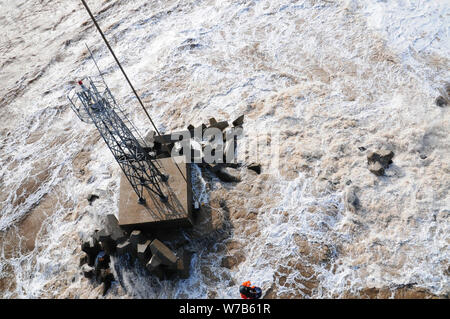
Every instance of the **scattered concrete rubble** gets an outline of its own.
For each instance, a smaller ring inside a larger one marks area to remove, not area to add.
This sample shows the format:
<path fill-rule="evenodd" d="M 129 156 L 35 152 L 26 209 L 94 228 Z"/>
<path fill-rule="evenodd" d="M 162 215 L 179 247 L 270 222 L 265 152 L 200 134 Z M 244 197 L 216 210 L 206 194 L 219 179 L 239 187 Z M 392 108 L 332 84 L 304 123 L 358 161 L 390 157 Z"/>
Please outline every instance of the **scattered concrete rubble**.
<path fill-rule="evenodd" d="M 241 181 L 239 169 L 242 166 L 236 162 L 236 148 L 237 140 L 236 135 L 231 134 L 232 130 L 242 128 L 245 117 L 241 115 L 229 124 L 228 121 L 218 121 L 213 117 L 209 119 L 208 125 L 203 123 L 197 127 L 191 124 L 187 126 L 187 131 L 183 131 L 157 136 L 152 130 L 148 133 L 145 139 L 146 143 L 154 148 L 156 158 L 170 157 L 172 150 L 182 150 L 179 144 L 178 136 L 189 136 L 193 141 L 197 130 L 203 134 L 207 128 L 217 128 L 223 132 L 222 143 L 214 141 L 219 144 L 211 145 L 215 148 L 219 146 L 223 146 L 223 159 L 218 163 L 206 163 L 203 157 L 202 161 L 197 165 L 208 168 L 213 173 L 222 181 L 228 183 L 236 183 Z M 201 150 L 196 148 L 196 143 L 191 143 L 191 156 L 190 161 L 195 163 L 195 158 L 202 157 L 203 152 L 213 140 L 205 141 L 201 144 Z M 261 175 L 261 165 L 257 163 L 250 163 L 244 167 Z M 228 138 L 233 135 L 233 139 Z"/>
<path fill-rule="evenodd" d="M 190 253 L 186 251 L 181 251 L 181 256 L 177 256 L 172 250 L 159 240 L 155 238 L 151 238 L 150 234 L 142 232 L 141 230 L 134 230 L 128 233 L 121 229 L 115 216 L 107 214 L 104 230 L 96 231 L 90 239 L 82 243 L 82 250 L 87 255 L 80 257 L 80 263 L 81 269 L 85 277 L 104 284 L 104 295 L 115 279 L 109 267 L 109 260 L 110 256 L 118 257 L 125 256 L 129 258 L 138 260 L 140 264 L 152 274 L 157 276 L 161 280 L 168 279 L 174 276 L 184 279 L 189 277 Z M 98 262 L 107 258 L 107 262 Z M 104 254 L 103 259 L 98 257 Z"/>
<path fill-rule="evenodd" d="M 392 159 L 394 155 L 393 151 L 383 150 L 379 150 L 381 151 L 370 152 L 367 156 L 368 161 L 369 169 L 372 173 L 378 176 L 383 176 L 385 172 L 385 169 L 389 167 L 390 164 L 392 164 Z"/>

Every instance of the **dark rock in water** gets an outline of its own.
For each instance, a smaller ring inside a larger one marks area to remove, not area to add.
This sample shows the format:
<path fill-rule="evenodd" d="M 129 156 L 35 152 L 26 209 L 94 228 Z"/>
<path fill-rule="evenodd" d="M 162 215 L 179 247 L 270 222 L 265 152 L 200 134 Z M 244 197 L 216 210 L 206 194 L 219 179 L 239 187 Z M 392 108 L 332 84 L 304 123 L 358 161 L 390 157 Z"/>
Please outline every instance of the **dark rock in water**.
<path fill-rule="evenodd" d="M 367 157 L 368 161 L 369 169 L 372 173 L 378 176 L 380 176 L 384 175 L 385 169 L 389 167 L 390 164 L 392 164 L 392 159 L 394 155 L 393 151 L 383 150 L 379 150 L 381 151 L 370 152 Z"/>
<path fill-rule="evenodd" d="M 242 115 L 240 116 L 232 122 L 233 126 L 242 126 L 244 122 L 244 115 Z"/>
<path fill-rule="evenodd" d="M 95 194 L 89 194 L 87 199 L 90 205 L 92 205 L 92 204 L 95 200 L 99 198 L 99 196 Z"/>
<path fill-rule="evenodd" d="M 213 169 L 213 171 L 218 178 L 222 181 L 225 182 L 239 182 L 241 181 L 239 172 L 235 169 L 230 167 L 216 166 Z"/>
<path fill-rule="evenodd" d="M 442 107 L 447 106 L 448 104 L 447 100 L 444 97 L 440 96 L 436 98 L 435 102 L 437 106 Z"/>
<path fill-rule="evenodd" d="M 366 148 L 362 146 L 358 147 L 358 148 L 361 152 L 366 151 Z"/>
<path fill-rule="evenodd" d="M 261 172 L 261 165 L 256 163 L 252 163 L 248 165 L 247 168 L 254 171 L 258 174 L 262 173 Z"/>
<path fill-rule="evenodd" d="M 368 162 L 369 164 L 373 163 L 378 162 L 385 168 L 392 164 L 392 159 L 394 155 L 393 151 L 383 150 L 379 150 L 381 151 L 370 152 L 367 156 Z"/>

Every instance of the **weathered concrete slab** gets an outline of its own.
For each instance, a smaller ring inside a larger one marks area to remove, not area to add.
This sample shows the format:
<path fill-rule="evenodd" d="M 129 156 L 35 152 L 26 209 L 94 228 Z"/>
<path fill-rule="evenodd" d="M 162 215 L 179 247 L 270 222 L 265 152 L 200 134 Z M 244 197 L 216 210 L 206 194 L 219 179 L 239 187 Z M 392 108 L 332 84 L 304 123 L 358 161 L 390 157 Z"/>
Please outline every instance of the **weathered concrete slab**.
<path fill-rule="evenodd" d="M 155 161 L 162 173 L 168 176 L 168 181 L 160 184 L 162 191 L 168 198 L 167 202 L 163 203 L 158 196 L 146 190 L 144 192 L 144 196 L 146 200 L 145 205 L 138 204 L 138 197 L 125 177 L 122 173 L 120 185 L 119 216 L 119 225 L 123 228 L 129 230 L 135 229 L 148 230 L 164 227 L 179 227 L 192 226 L 192 192 L 190 166 L 186 164 L 183 156 L 172 158 L 167 158 L 159 159 Z"/>
<path fill-rule="evenodd" d="M 165 245 L 160 241 L 156 239 L 151 242 L 150 247 L 152 253 L 154 257 L 158 258 L 161 262 L 162 264 L 170 266 L 175 265 L 177 261 L 177 256 Z"/>

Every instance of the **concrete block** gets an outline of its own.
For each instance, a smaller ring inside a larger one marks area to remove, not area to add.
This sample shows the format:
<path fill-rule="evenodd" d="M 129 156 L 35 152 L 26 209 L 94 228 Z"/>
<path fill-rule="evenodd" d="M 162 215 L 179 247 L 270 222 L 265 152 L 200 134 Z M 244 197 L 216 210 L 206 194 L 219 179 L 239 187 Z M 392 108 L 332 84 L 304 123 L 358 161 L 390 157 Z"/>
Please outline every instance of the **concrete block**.
<path fill-rule="evenodd" d="M 153 256 L 152 258 L 155 256 L 160 260 L 162 264 L 170 266 L 176 264 L 177 260 L 177 256 L 165 245 L 160 241 L 156 239 L 151 242 L 150 247 Z"/>
<path fill-rule="evenodd" d="M 147 240 L 145 243 L 137 245 L 137 256 L 140 261 L 145 264 L 148 262 L 152 255 L 150 247 L 151 240 Z"/>

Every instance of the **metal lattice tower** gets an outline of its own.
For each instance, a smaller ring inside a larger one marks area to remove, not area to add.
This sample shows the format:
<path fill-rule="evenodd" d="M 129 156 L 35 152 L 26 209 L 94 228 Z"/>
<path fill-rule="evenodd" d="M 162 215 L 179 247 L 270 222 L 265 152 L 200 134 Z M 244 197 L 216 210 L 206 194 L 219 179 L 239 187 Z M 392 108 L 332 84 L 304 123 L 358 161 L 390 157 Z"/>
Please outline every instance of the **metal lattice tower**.
<path fill-rule="evenodd" d="M 162 202 L 167 202 L 167 196 L 162 192 L 160 182 L 166 182 L 168 178 L 160 172 L 157 163 L 149 153 L 149 149 L 141 145 L 136 138 L 132 131 L 138 134 L 134 126 L 121 109 L 116 102 L 105 82 L 100 82 L 96 85 L 92 79 L 88 77 L 86 86 L 82 81 L 79 81 L 79 86 L 68 96 L 73 110 L 82 121 L 88 123 L 93 123 L 96 127 L 124 173 L 138 197 L 140 203 L 145 204 L 144 189 L 158 195 Z M 129 127 L 124 123 L 128 123 Z"/>

